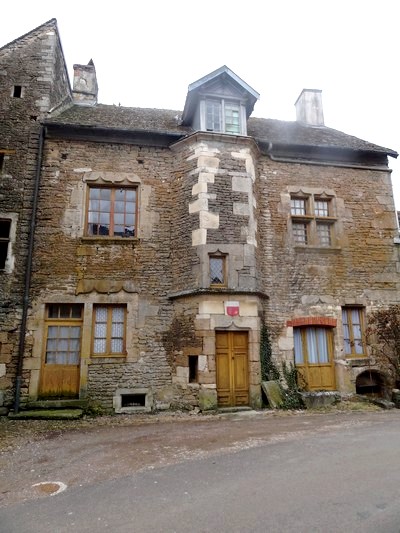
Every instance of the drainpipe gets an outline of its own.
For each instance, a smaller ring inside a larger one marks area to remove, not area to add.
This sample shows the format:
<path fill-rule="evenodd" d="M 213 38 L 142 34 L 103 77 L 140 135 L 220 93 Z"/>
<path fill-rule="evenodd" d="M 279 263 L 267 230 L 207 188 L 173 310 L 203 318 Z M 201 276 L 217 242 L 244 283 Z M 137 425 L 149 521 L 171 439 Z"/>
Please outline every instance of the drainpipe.
<path fill-rule="evenodd" d="M 15 392 L 14 413 L 18 413 L 20 405 L 20 396 L 22 380 L 23 362 L 24 357 L 27 320 L 28 313 L 32 266 L 32 262 L 34 246 L 34 241 L 38 200 L 43 152 L 45 134 L 43 125 L 41 127 L 39 137 L 38 153 L 37 160 L 34 187 L 32 199 L 32 206 L 30 232 L 29 236 L 24 285 L 24 292 L 22 306 L 22 316 L 20 328 L 17 367 L 15 386 Z"/>

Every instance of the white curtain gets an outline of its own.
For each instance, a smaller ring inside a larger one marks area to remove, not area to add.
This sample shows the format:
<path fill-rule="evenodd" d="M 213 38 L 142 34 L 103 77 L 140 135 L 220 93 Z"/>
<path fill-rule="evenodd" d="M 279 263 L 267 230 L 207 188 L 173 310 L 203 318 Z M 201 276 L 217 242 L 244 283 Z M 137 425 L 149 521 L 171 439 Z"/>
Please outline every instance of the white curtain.
<path fill-rule="evenodd" d="M 294 328 L 294 341 L 295 363 L 298 364 L 303 364 L 304 360 L 302 344 L 301 330 L 298 328 Z"/>

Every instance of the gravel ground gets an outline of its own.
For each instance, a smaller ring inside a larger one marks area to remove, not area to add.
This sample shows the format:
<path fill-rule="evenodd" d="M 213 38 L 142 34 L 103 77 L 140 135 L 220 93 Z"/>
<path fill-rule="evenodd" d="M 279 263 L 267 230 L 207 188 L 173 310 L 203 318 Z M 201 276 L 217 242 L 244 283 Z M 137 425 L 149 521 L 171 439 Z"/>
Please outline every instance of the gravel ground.
<path fill-rule="evenodd" d="M 0 419 L 0 507 L 27 500 L 51 495 L 61 482 L 65 487 L 78 486 L 131 475 L 141 470 L 159 468 L 166 465 L 221 453 L 234 453 L 239 450 L 287 439 L 299 438 L 307 432 L 318 432 L 368 423 L 371 418 L 391 416 L 398 422 L 400 418 L 400 410 L 385 411 L 371 404 L 348 402 L 342 402 L 339 406 L 312 411 L 290 411 L 268 410 L 224 414 L 218 413 L 208 414 L 181 412 L 164 412 L 152 414 L 118 415 L 67 421 L 41 420 L 10 420 L 4 417 Z"/>

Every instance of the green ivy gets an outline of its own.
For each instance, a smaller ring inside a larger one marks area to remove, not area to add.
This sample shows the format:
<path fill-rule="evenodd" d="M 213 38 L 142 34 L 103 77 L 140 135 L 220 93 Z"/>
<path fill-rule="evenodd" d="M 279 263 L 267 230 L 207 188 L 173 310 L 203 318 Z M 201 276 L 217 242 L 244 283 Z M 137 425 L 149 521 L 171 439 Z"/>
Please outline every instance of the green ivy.
<path fill-rule="evenodd" d="M 280 374 L 279 370 L 275 364 L 272 359 L 272 351 L 270 339 L 269 331 L 264 321 L 261 326 L 260 341 L 260 350 L 261 372 L 262 381 L 276 380 L 280 381 Z"/>
<path fill-rule="evenodd" d="M 272 351 L 269 331 L 264 321 L 261 323 L 260 340 L 260 351 L 261 373 L 262 381 L 277 381 L 279 384 L 283 401 L 280 409 L 299 409 L 303 407 L 303 403 L 299 393 L 297 368 L 291 363 L 288 365 L 286 361 L 282 362 L 281 371 L 272 358 Z"/>

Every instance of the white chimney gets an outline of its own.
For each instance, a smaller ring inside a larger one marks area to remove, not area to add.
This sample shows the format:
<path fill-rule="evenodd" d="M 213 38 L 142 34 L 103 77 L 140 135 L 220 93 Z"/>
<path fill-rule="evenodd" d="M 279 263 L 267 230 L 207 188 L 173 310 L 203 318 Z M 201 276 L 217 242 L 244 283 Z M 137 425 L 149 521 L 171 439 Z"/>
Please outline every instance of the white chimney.
<path fill-rule="evenodd" d="M 82 65 L 76 64 L 73 66 L 74 70 L 73 89 L 73 98 L 76 103 L 84 105 L 93 105 L 97 103 L 98 89 L 95 66 L 91 59 L 87 65 Z"/>
<path fill-rule="evenodd" d="M 304 124 L 314 126 L 324 126 L 324 121 L 322 101 L 322 91 L 317 89 L 303 89 L 295 104 L 296 110 L 296 120 Z"/>

